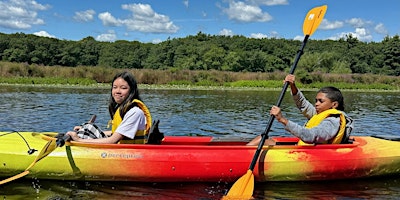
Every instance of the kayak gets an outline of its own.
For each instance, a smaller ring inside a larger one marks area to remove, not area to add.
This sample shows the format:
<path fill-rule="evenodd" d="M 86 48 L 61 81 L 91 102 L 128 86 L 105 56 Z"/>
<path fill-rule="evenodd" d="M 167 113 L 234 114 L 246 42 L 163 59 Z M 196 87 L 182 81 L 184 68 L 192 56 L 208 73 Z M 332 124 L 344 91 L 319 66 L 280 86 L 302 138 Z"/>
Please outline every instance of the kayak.
<path fill-rule="evenodd" d="M 257 149 L 257 146 L 245 146 L 250 139 L 242 138 L 199 136 L 166 136 L 160 144 L 94 144 L 74 142 L 68 142 L 62 147 L 55 148 L 50 154 L 44 157 L 29 169 L 29 174 L 23 178 L 31 178 L 65 180 L 102 181 L 166 182 L 233 182 L 246 173 Z M 277 145 L 263 147 L 253 173 L 257 182 L 276 181 L 305 181 L 349 179 L 396 175 L 400 175 L 400 138 L 393 137 L 363 136 L 352 136 L 352 144 L 323 144 L 308 146 L 296 146 L 298 139 L 291 137 L 272 137 L 277 141 Z M 41 150 L 49 141 L 54 140 L 57 133 L 49 132 L 0 132 L 0 177 L 6 178 L 23 172 L 36 158 Z"/>

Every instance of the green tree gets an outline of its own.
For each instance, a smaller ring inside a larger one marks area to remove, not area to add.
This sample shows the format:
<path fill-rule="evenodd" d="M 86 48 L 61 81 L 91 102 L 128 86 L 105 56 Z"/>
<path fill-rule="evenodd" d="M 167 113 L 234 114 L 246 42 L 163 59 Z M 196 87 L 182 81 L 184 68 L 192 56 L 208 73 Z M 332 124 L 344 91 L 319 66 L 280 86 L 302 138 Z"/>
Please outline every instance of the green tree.
<path fill-rule="evenodd" d="M 221 70 L 224 62 L 225 52 L 226 51 L 222 48 L 214 45 L 210 47 L 210 48 L 207 52 L 206 51 L 202 57 L 207 70 L 208 69 Z"/>
<path fill-rule="evenodd" d="M 145 60 L 145 56 L 148 52 L 148 49 L 145 47 L 142 48 L 142 46 L 139 42 L 135 41 L 132 42 L 120 40 L 113 43 L 104 43 L 100 51 L 99 60 L 99 65 L 103 66 L 107 66 L 115 68 L 134 68 L 139 69 L 143 68 L 142 62 Z"/>
<path fill-rule="evenodd" d="M 80 48 L 76 45 L 76 42 L 65 42 L 65 44 L 60 53 L 58 56 L 59 58 L 58 64 L 59 64 L 63 66 L 69 66 L 74 67 L 78 65 L 79 61 L 80 52 Z"/>
<path fill-rule="evenodd" d="M 228 52 L 224 59 L 224 63 L 221 70 L 226 71 L 236 71 L 233 69 L 239 69 L 240 67 L 240 57 L 238 53 L 233 51 L 229 51 L 231 52 Z"/>
<path fill-rule="evenodd" d="M 384 59 L 384 67 L 388 69 L 389 71 L 388 75 L 392 75 L 399 76 L 400 74 L 400 43 L 399 34 L 391 38 L 387 37 L 386 36 L 383 42 L 384 46 L 384 50 L 383 51 L 385 56 Z"/>
<path fill-rule="evenodd" d="M 181 69 L 195 69 L 198 62 L 200 59 L 200 57 L 195 46 L 189 43 L 183 43 L 177 47 L 176 51 L 174 64 L 174 68 Z"/>
<path fill-rule="evenodd" d="M 81 50 L 79 57 L 79 65 L 90 66 L 96 66 L 98 65 L 100 50 L 101 49 L 100 44 L 102 44 L 98 42 L 92 37 L 86 37 L 78 42 L 77 44 Z"/>

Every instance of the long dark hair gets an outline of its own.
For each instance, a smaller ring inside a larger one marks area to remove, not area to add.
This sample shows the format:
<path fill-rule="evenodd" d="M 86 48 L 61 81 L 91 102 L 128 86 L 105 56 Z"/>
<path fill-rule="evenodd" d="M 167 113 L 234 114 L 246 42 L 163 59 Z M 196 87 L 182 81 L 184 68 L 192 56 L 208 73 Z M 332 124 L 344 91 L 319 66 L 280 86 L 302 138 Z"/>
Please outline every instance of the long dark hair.
<path fill-rule="evenodd" d="M 338 88 L 331 86 L 327 86 L 329 87 L 324 87 L 319 90 L 318 93 L 320 92 L 326 94 L 326 97 L 332 101 L 332 102 L 337 101 L 338 103 L 338 107 L 335 109 L 342 111 L 344 111 L 344 98 L 341 92 Z"/>
<path fill-rule="evenodd" d="M 130 72 L 124 71 L 124 72 L 117 73 L 113 79 L 111 86 L 111 91 L 108 108 L 109 109 L 109 113 L 112 119 L 118 108 L 122 119 L 123 118 L 126 112 L 136 104 L 131 102 L 135 99 L 141 100 L 140 95 L 139 97 L 139 92 L 138 88 L 137 83 L 134 77 Z M 117 78 L 121 78 L 125 80 L 128 84 L 130 88 L 129 94 L 127 98 L 120 104 L 117 104 L 114 99 L 112 95 L 112 90 L 114 82 Z"/>

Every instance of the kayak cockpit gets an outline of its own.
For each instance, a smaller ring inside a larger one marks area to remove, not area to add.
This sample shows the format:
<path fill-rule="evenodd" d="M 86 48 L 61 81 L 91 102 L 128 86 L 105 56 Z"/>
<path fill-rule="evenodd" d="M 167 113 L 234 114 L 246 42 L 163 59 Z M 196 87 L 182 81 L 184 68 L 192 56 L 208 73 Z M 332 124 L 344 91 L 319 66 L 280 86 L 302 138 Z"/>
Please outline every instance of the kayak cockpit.
<path fill-rule="evenodd" d="M 139 146 L 178 146 L 234 146 L 238 147 L 241 146 L 251 148 L 255 148 L 258 146 L 245 146 L 252 138 L 238 137 L 223 137 L 201 136 L 165 136 L 161 144 L 148 144 L 144 145 L 136 144 L 97 144 L 89 143 L 73 142 L 67 142 L 67 145 L 79 146 L 83 146 L 95 148 L 142 148 Z M 276 141 L 276 145 L 272 146 L 268 146 L 268 148 L 308 148 L 323 149 L 330 148 L 334 149 L 339 148 L 351 148 L 356 146 L 361 143 L 358 141 L 354 141 L 350 143 L 346 144 L 320 144 L 305 146 L 298 146 L 297 143 L 299 139 L 295 137 L 271 137 Z M 49 141 L 54 140 L 57 133 L 48 132 L 50 133 L 31 133 L 36 137 L 40 135 L 42 139 Z"/>

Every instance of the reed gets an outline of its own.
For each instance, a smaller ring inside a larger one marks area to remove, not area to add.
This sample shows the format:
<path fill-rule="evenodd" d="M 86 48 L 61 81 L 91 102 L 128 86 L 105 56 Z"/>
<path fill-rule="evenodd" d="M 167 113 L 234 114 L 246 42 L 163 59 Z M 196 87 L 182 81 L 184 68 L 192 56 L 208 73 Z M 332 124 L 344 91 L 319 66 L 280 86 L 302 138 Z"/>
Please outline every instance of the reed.
<path fill-rule="evenodd" d="M 287 73 L 283 72 L 262 73 L 217 71 L 216 70 L 202 71 L 170 69 L 164 70 L 140 69 L 118 69 L 106 67 L 95 66 L 62 67 L 64 66 L 49 66 L 31 65 L 23 63 L 0 62 L 0 83 L 17 84 L 56 84 L 79 85 L 91 85 L 99 83 L 110 83 L 116 73 L 125 70 L 133 73 L 139 84 L 156 85 L 177 85 L 210 86 L 242 87 L 263 88 L 278 88 L 282 87 L 282 81 Z M 323 86 L 330 85 L 343 89 L 367 89 L 390 90 L 400 90 L 400 77 L 392 76 L 385 76 L 370 74 L 343 74 L 321 73 L 302 73 L 299 69 L 299 73 L 295 75 L 300 88 L 319 88 Z"/>

